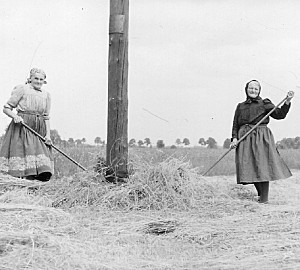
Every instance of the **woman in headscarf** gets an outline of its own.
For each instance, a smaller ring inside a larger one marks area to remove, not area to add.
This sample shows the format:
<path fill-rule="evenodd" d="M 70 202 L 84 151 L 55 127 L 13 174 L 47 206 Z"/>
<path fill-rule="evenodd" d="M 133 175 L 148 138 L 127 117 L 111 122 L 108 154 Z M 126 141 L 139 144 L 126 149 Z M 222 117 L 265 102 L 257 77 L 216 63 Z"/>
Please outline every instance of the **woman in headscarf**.
<path fill-rule="evenodd" d="M 44 71 L 40 69 L 34 68 L 30 70 L 30 75 L 25 84 L 16 86 L 13 90 L 10 98 L 4 106 L 3 112 L 12 119 L 7 129 L 0 152 L 0 169 L 15 177 L 24 178 L 32 180 L 48 181 L 51 177 L 53 173 L 53 161 L 51 147 L 49 115 L 51 103 L 51 98 L 49 93 L 41 88 L 46 82 L 46 75 Z M 45 143 L 37 136 L 23 126 L 22 122 L 37 132 L 45 138 Z M 16 114 L 14 111 L 16 108 Z"/>
<path fill-rule="evenodd" d="M 287 178 L 292 175 L 289 169 L 281 157 L 276 148 L 274 138 L 272 132 L 267 126 L 270 120 L 269 116 L 254 130 L 243 140 L 237 146 L 237 141 L 276 106 L 268 99 L 264 99 L 260 98 L 261 86 L 257 80 L 252 80 L 247 83 L 245 88 L 246 96 L 246 101 L 238 104 L 234 116 L 232 131 L 231 148 L 236 148 L 236 172 L 238 184 L 254 184 L 258 194 L 260 203 L 268 203 L 269 181 Z M 270 116 L 275 119 L 284 119 L 289 111 L 291 105 L 290 102 L 294 95 L 293 91 L 289 91 L 285 102 L 280 108 L 276 108 Z"/>

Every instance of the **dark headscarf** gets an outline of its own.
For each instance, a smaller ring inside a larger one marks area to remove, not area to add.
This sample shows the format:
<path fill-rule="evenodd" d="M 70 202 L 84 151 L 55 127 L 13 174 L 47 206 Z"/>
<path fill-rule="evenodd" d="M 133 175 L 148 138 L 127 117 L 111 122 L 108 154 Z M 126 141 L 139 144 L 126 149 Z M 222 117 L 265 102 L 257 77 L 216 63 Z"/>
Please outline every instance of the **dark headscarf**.
<path fill-rule="evenodd" d="M 255 102 L 256 102 L 261 99 L 260 95 L 261 87 L 260 83 L 257 80 L 253 79 L 255 80 L 250 80 L 250 81 L 246 83 L 245 89 L 246 97 L 246 101 L 250 103 L 254 101 Z M 249 96 L 248 95 L 247 91 L 248 87 L 251 82 L 257 82 L 259 86 L 259 92 L 257 96 L 258 97 L 253 98 Z"/>

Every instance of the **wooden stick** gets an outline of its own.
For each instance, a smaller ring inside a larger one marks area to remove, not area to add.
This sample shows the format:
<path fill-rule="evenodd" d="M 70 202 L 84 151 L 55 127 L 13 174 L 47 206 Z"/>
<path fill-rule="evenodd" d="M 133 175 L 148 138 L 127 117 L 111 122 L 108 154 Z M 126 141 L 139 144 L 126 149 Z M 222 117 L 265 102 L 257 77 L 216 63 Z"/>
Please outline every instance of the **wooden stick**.
<path fill-rule="evenodd" d="M 238 140 L 236 145 L 237 145 L 243 140 L 255 129 L 268 117 L 283 103 L 285 102 L 288 97 L 287 95 L 282 101 L 277 104 L 279 105 L 277 105 L 267 114 L 256 124 L 246 133 Z M 201 175 L 204 176 L 214 167 L 233 149 L 234 148 L 229 148 L 225 153 L 221 155 L 217 161 L 206 171 Z"/>
<path fill-rule="evenodd" d="M 51 143 L 51 147 L 52 147 L 64 156 L 75 164 L 79 167 L 85 171 L 87 171 L 87 169 L 80 164 L 65 153 L 61 150 L 52 144 Z M 24 127 L 25 127 L 37 136 L 45 143 L 46 139 L 42 136 L 37 132 L 24 123 L 22 122 L 21 122 Z"/>

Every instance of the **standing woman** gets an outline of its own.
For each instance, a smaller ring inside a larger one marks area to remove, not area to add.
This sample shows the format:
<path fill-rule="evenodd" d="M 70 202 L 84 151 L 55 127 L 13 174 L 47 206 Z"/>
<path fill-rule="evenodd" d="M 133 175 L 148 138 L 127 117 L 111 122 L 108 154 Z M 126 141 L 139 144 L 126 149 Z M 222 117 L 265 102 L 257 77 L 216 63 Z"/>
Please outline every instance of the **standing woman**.
<path fill-rule="evenodd" d="M 51 103 L 50 94 L 42 89 L 43 84 L 46 84 L 46 75 L 44 71 L 40 69 L 34 68 L 30 70 L 30 75 L 25 84 L 16 86 L 13 90 L 10 98 L 4 106 L 3 112 L 12 119 L 10 124 L 7 129 L 0 152 L 0 170 L 8 173 L 13 176 L 32 180 L 49 181 L 53 173 L 53 161 L 51 147 L 49 115 Z M 45 143 L 38 137 L 22 125 L 22 122 L 37 132 L 45 138 Z M 16 109 L 16 114 L 12 109 Z"/>
<path fill-rule="evenodd" d="M 273 135 L 271 131 L 267 126 L 270 120 L 269 116 L 254 130 L 243 140 L 237 146 L 237 141 L 245 134 L 267 114 L 276 106 L 268 99 L 263 99 L 260 97 L 261 85 L 257 80 L 252 80 L 246 84 L 245 91 L 247 96 L 246 101 L 238 104 L 235 112 L 232 130 L 231 149 L 236 147 L 236 156 L 235 158 L 236 164 L 237 184 L 254 184 L 258 194 L 260 203 L 268 203 L 269 181 L 287 178 L 292 175 L 289 169 L 277 151 Z M 285 102 L 280 108 L 276 108 L 270 116 L 275 119 L 284 119 L 289 111 L 291 105 L 290 102 L 294 95 L 293 91 L 290 91 Z"/>

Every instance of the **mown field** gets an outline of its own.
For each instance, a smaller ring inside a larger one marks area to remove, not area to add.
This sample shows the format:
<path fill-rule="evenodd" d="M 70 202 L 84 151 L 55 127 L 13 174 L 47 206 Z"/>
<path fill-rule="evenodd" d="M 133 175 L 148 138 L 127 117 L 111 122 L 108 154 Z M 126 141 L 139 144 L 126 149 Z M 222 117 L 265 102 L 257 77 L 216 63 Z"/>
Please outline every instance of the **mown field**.
<path fill-rule="evenodd" d="M 270 203 L 265 205 L 258 204 L 255 191 L 252 185 L 242 186 L 235 184 L 234 150 L 230 152 L 208 175 L 203 178 L 202 173 L 213 164 L 224 151 L 220 149 L 212 150 L 200 148 L 182 149 L 165 149 L 161 150 L 140 148 L 130 149 L 129 169 L 131 173 L 127 183 L 117 184 L 106 183 L 102 175 L 94 171 L 98 156 L 105 157 L 103 148 L 84 147 L 63 150 L 87 168 L 89 172 L 84 172 L 59 155 L 55 153 L 56 176 L 45 185 L 39 185 L 35 182 L 17 179 L 4 174 L 0 174 L 0 269 L 125 269 L 290 269 L 300 269 L 300 175 L 299 170 L 300 150 L 282 150 L 281 155 L 292 170 L 293 176 L 289 179 L 276 181 L 270 184 Z"/>

